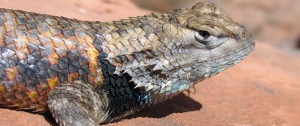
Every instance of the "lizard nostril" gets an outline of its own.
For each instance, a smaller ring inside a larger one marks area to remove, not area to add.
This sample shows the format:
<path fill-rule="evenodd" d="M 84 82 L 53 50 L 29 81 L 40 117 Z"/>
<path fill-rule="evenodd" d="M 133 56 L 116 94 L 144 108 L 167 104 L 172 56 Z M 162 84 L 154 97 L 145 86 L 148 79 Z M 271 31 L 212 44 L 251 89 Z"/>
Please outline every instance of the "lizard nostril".
<path fill-rule="evenodd" d="M 245 39 L 247 36 L 247 34 L 244 30 L 241 35 L 242 39 Z"/>

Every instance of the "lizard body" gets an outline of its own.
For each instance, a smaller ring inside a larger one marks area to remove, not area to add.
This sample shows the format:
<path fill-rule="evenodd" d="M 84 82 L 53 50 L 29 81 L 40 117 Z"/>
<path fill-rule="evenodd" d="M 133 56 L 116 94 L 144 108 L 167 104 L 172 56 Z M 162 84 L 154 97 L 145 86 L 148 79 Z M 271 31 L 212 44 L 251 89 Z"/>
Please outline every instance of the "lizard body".
<path fill-rule="evenodd" d="M 0 9 L 0 106 L 4 107 L 41 112 L 50 111 L 60 125 L 96 125 L 114 121 L 133 113 L 145 107 L 168 99 L 183 91 L 188 89 L 195 84 L 228 68 L 244 59 L 254 48 L 254 36 L 243 26 L 231 20 L 221 8 L 211 3 L 198 3 L 190 9 L 179 9 L 165 13 L 158 13 L 110 22 L 84 21 L 55 16 L 26 12 L 18 10 Z"/>

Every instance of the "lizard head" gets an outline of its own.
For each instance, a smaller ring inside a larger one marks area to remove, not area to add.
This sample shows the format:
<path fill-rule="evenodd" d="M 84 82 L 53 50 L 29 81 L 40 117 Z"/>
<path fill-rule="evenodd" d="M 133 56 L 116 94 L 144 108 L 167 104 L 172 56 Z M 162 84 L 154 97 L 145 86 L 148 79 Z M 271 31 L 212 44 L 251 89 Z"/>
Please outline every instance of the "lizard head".
<path fill-rule="evenodd" d="M 245 58 L 245 56 L 251 52 L 254 48 L 254 39 L 253 35 L 247 29 L 247 28 L 235 22 L 219 7 L 214 4 L 210 3 L 198 3 L 190 9 L 179 9 L 173 11 L 174 15 L 173 20 L 178 24 L 177 29 L 176 38 L 181 41 L 183 48 L 187 48 L 186 51 L 192 51 L 188 55 L 184 55 L 186 60 L 191 62 L 202 62 L 205 64 L 210 64 L 204 62 L 211 61 L 220 65 L 225 63 L 228 64 L 235 64 Z M 223 59 L 225 61 L 218 62 Z M 228 56 L 233 57 L 230 59 Z M 228 65 L 229 68 L 232 65 Z M 170 36 L 174 34 L 169 34 Z"/>
<path fill-rule="evenodd" d="M 171 12 L 160 14 L 155 13 L 148 15 L 121 21 L 116 23 L 123 24 L 117 27 L 122 28 L 125 23 L 124 30 L 115 31 L 115 34 L 111 33 L 104 34 L 107 42 L 103 44 L 102 48 L 108 55 L 107 59 L 116 67 L 115 74 L 127 73 L 132 77 L 131 81 L 135 83 L 137 87 L 141 87 L 162 97 L 185 90 L 197 83 L 222 71 L 230 67 L 244 59 L 254 48 L 254 37 L 245 27 L 233 21 L 222 9 L 215 5 L 210 3 L 198 3 L 190 9 L 178 9 Z M 125 31 L 132 34 L 130 36 L 122 35 Z M 119 39 L 110 39 L 114 37 Z"/>
<path fill-rule="evenodd" d="M 179 79 L 172 79 L 177 81 L 176 83 L 170 82 L 172 86 L 180 85 L 179 90 L 185 89 L 209 77 L 211 77 L 224 70 L 238 63 L 246 57 L 254 48 L 255 44 L 253 35 L 247 29 L 247 28 L 233 21 L 221 8 L 214 4 L 210 3 L 198 3 L 190 9 L 177 9 L 170 13 L 174 16 L 170 18 L 170 24 L 164 24 L 163 29 L 169 40 L 176 40 L 174 41 L 165 43 L 166 49 L 171 51 L 165 51 L 164 55 L 165 59 L 172 59 L 160 63 L 173 64 L 168 68 L 176 69 L 175 74 L 171 77 Z M 167 68 L 165 64 L 163 69 Z M 169 69 L 168 73 L 170 73 Z"/>

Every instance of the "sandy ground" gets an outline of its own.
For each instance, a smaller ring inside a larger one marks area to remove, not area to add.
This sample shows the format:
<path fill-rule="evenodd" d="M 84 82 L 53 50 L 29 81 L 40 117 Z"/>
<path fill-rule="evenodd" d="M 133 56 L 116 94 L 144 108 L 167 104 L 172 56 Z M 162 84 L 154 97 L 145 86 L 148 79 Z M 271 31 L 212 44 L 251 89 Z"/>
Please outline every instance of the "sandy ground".
<path fill-rule="evenodd" d="M 261 125 L 282 125 L 295 126 L 300 125 L 300 93 L 300 79 L 298 78 L 300 73 L 300 54 L 289 51 L 284 51 L 274 47 L 264 42 L 257 40 L 256 48 L 252 54 L 243 61 L 235 66 L 215 76 L 196 85 L 195 90 L 191 89 L 191 94 L 185 92 L 177 96 L 172 99 L 145 109 L 117 122 L 106 125 L 134 125 L 132 126 L 145 125 L 214 125 L 250 126 Z M 5 8 L 19 9 L 29 11 L 69 17 L 88 20 L 94 20 L 107 21 L 146 14 L 150 11 L 140 9 L 128 0 L 87 0 L 83 3 L 79 0 L 0 0 L 0 7 Z M 4 109 L 0 109 L 0 126 L 41 126 L 56 125 L 52 117 L 27 112 Z"/>

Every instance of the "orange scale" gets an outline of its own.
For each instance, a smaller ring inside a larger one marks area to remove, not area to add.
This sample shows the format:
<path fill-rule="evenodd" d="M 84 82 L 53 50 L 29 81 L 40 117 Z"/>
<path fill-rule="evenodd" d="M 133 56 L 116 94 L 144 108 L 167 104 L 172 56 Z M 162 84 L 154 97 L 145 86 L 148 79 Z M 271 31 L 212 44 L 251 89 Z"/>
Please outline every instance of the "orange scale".
<path fill-rule="evenodd" d="M 36 91 L 29 91 L 28 90 L 27 95 L 32 101 L 37 101 L 37 97 L 39 97 L 38 92 Z"/>
<path fill-rule="evenodd" d="M 73 41 L 77 41 L 77 38 L 74 36 L 67 38 L 68 40 Z"/>
<path fill-rule="evenodd" d="M 60 82 L 58 77 L 53 77 L 49 79 L 48 78 L 48 83 L 49 87 L 51 90 L 55 89 L 56 86 L 60 85 Z"/>
<path fill-rule="evenodd" d="M 78 80 L 79 77 L 79 73 L 71 73 L 68 78 L 68 83 L 75 82 L 73 81 Z"/>
<path fill-rule="evenodd" d="M 7 76 L 7 78 L 10 80 L 16 80 L 16 76 L 18 73 L 18 69 L 16 66 L 11 68 L 7 68 L 5 69 Z"/>
<path fill-rule="evenodd" d="M 89 35 L 88 34 L 85 38 L 85 40 L 88 45 L 88 46 L 93 47 L 93 44 L 92 44 L 94 40 L 94 38 L 93 38 Z"/>
<path fill-rule="evenodd" d="M 23 51 L 16 51 L 16 56 L 18 57 L 19 60 L 24 60 L 27 59 L 27 54 L 29 54 L 29 53 L 25 53 Z M 27 48 L 26 48 L 27 49 Z M 27 51 L 28 51 L 28 50 Z"/>
<path fill-rule="evenodd" d="M 53 65 L 58 64 L 60 56 L 59 58 L 59 55 L 56 53 L 52 53 L 54 54 L 51 54 L 48 58 L 51 65 Z"/>
<path fill-rule="evenodd" d="M 26 48 L 27 48 L 27 44 L 26 43 L 28 42 L 26 37 L 25 36 L 21 36 L 23 37 L 19 38 L 15 41 L 15 45 L 17 49 Z"/>
<path fill-rule="evenodd" d="M 60 41 L 56 41 L 56 39 L 52 39 L 52 41 L 56 48 L 57 47 L 62 47 L 67 49 L 66 45 L 65 44 L 62 40 Z"/>
<path fill-rule="evenodd" d="M 2 36 L 0 36 L 0 44 L 1 46 L 5 46 L 6 45 L 4 41 L 4 37 Z"/>
<path fill-rule="evenodd" d="M 97 62 L 93 61 L 89 61 L 89 67 L 91 72 L 95 72 L 100 69 L 99 68 L 99 67 Z"/>
<path fill-rule="evenodd" d="M 6 92 L 4 85 L 0 84 L 0 93 Z M 1 95 L 0 94 L 0 96 L 1 96 Z"/>
<path fill-rule="evenodd" d="M 13 31 L 14 30 L 16 26 L 16 22 L 12 20 L 8 21 L 4 24 L 6 30 L 9 31 Z"/>

